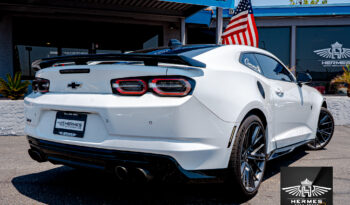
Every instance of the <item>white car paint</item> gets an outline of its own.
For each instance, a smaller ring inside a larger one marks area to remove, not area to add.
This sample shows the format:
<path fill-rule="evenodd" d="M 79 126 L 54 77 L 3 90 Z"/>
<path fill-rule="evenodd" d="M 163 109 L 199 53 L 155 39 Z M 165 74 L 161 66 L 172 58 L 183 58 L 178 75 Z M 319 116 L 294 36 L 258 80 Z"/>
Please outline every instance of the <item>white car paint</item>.
<path fill-rule="evenodd" d="M 323 97 L 314 89 L 305 85 L 301 87 L 294 82 L 286 82 L 269 79 L 241 64 L 239 60 L 241 52 L 252 52 L 261 53 L 276 59 L 271 53 L 260 49 L 244 46 L 221 46 L 199 55 L 193 58 L 206 64 L 207 68 L 199 68 L 166 64 L 155 66 L 133 65 L 114 64 L 90 65 L 73 65 L 64 67 L 74 69 L 88 68 L 92 71 L 87 74 L 60 75 L 59 71 L 63 67 L 53 67 L 44 69 L 37 72 L 36 77 L 44 78 L 50 80 L 50 90 L 47 94 L 33 93 L 25 98 L 25 104 L 27 123 L 25 132 L 32 137 L 61 143 L 116 150 L 140 152 L 166 155 L 174 158 L 183 169 L 190 170 L 217 169 L 227 168 L 232 146 L 228 147 L 229 142 L 234 126 L 238 127 L 246 115 L 253 109 L 258 109 L 265 115 L 267 123 L 267 152 L 271 153 L 277 149 L 315 138 L 319 113 L 323 102 Z M 166 75 L 178 75 L 192 78 L 196 83 L 193 93 L 185 97 L 159 97 L 150 92 L 140 96 L 120 96 L 112 93 L 110 81 L 116 78 L 147 76 L 164 76 Z M 56 111 L 71 111 L 88 113 L 84 138 L 69 137 L 53 134 Z M 83 84 L 79 89 L 72 89 L 66 86 L 73 81 Z M 265 92 L 265 100 L 261 95 L 257 87 L 258 80 L 262 85 Z M 278 92 L 283 92 L 282 96 L 278 96 Z"/>

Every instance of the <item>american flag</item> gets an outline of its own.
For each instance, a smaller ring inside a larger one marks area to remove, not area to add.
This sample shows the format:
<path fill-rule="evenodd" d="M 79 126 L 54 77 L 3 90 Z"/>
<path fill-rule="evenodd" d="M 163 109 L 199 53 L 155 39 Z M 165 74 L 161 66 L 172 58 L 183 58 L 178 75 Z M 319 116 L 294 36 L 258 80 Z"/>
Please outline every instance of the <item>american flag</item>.
<path fill-rule="evenodd" d="M 251 46 L 258 47 L 258 34 L 254 18 L 251 2 L 251 0 L 241 0 L 224 32 L 222 35 L 222 44 L 233 44 L 246 45 Z"/>

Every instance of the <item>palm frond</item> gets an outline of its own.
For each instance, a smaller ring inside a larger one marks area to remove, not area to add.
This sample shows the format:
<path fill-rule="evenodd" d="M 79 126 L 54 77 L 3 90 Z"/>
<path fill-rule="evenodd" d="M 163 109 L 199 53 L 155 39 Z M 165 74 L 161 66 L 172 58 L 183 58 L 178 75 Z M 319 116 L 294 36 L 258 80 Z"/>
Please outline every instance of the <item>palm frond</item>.
<path fill-rule="evenodd" d="M 7 81 L 3 79 L 0 78 L 0 94 L 12 100 L 15 100 L 20 98 L 24 96 L 27 91 L 28 85 L 31 83 L 28 81 L 22 81 L 21 78 L 21 73 L 19 72 L 17 72 L 12 78 L 10 74 L 8 74 L 6 75 Z"/>
<path fill-rule="evenodd" d="M 345 66 L 347 67 L 343 67 L 343 71 L 345 72 L 341 75 L 335 77 L 335 78 L 331 80 L 331 84 L 338 83 L 347 83 L 349 86 L 350 82 L 350 65 Z"/>

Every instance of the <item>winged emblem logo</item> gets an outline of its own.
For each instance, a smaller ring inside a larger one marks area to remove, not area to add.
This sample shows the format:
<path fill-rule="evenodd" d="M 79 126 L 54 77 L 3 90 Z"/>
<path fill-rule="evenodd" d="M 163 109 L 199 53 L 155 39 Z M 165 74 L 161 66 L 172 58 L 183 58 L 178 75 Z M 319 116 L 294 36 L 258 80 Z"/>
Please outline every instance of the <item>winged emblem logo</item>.
<path fill-rule="evenodd" d="M 320 186 L 312 185 L 312 181 L 309 181 L 307 178 L 303 181 L 301 181 L 301 185 L 287 187 L 281 189 L 283 190 L 289 194 L 293 196 L 300 197 L 315 197 L 320 196 L 328 192 L 331 188 Z"/>
<path fill-rule="evenodd" d="M 338 42 L 333 43 L 335 44 L 331 44 L 331 48 L 327 48 L 318 50 L 316 50 L 313 52 L 320 56 L 325 58 L 332 59 L 340 59 L 349 58 L 350 56 L 350 49 L 348 48 L 343 48 L 343 45 Z"/>

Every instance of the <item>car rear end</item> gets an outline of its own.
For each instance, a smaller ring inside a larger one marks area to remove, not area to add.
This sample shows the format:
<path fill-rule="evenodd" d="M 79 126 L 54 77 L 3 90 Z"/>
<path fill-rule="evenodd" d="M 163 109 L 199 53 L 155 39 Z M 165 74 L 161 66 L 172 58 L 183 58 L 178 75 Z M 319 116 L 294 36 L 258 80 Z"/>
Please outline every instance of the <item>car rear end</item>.
<path fill-rule="evenodd" d="M 27 123 L 25 130 L 31 147 L 29 154 L 37 161 L 49 161 L 54 163 L 95 168 L 106 170 L 130 171 L 141 170 L 154 174 L 161 171 L 163 175 L 177 170 L 191 178 L 208 177 L 199 171 L 226 168 L 230 152 L 226 151 L 233 125 L 220 119 L 195 97 L 197 85 L 196 80 L 205 76 L 203 68 L 180 65 L 165 65 L 146 66 L 142 64 L 117 63 L 113 64 L 54 66 L 38 71 L 33 84 L 34 92 L 25 98 L 26 119 Z"/>

